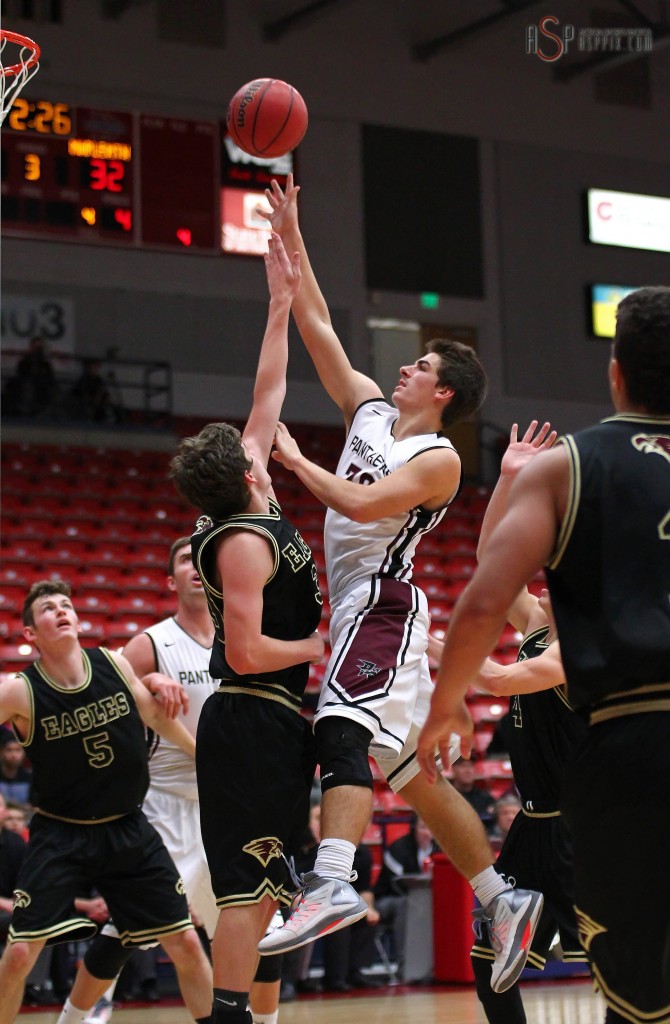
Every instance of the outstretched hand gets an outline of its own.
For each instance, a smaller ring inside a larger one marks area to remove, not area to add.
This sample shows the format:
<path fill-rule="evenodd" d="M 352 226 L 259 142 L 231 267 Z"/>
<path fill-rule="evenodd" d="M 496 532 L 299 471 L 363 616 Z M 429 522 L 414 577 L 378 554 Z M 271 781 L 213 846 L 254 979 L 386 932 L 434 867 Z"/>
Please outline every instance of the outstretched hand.
<path fill-rule="evenodd" d="M 289 260 L 282 239 L 276 232 L 272 231 L 268 243 L 268 251 L 264 256 L 269 291 L 271 299 L 291 301 L 298 291 L 301 283 L 300 255 L 297 251 Z"/>
<path fill-rule="evenodd" d="M 533 419 L 519 442 L 518 438 L 518 424 L 513 424 L 510 435 L 510 442 L 501 462 L 501 475 L 515 476 L 535 455 L 552 448 L 557 436 L 557 431 L 552 430 L 549 422 L 544 423 L 535 436 L 533 436 L 538 427 L 538 421 Z"/>
<path fill-rule="evenodd" d="M 451 737 L 454 732 L 460 736 L 460 753 L 464 758 L 469 759 L 472 749 L 473 722 L 464 700 L 450 708 L 439 708 L 433 698 L 430 712 L 420 734 L 417 746 L 417 761 L 431 784 L 437 780 L 438 771 L 436 761 L 436 752 L 440 755 L 443 765 L 448 766 L 450 762 Z"/>
<path fill-rule="evenodd" d="M 271 213 L 259 206 L 257 211 L 259 215 L 269 221 L 274 231 L 282 235 L 291 228 L 298 228 L 297 195 L 301 187 L 293 185 L 293 176 L 290 172 L 287 176 L 285 190 L 281 189 L 275 178 L 271 180 L 271 188 L 265 190 L 265 195 L 271 208 Z"/>
<path fill-rule="evenodd" d="M 300 458 L 302 454 L 298 445 L 283 423 L 278 422 L 275 434 L 272 458 L 276 461 L 280 462 L 286 468 L 290 470 L 294 469 L 295 462 Z"/>

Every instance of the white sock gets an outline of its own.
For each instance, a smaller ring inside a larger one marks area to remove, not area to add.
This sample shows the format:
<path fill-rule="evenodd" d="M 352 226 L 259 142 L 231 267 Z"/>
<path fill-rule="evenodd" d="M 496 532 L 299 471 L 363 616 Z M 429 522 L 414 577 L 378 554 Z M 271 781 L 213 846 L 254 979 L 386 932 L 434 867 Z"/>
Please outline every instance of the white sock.
<path fill-rule="evenodd" d="M 82 1024 L 92 1007 L 84 1010 L 79 1009 L 73 1006 L 68 998 L 65 1003 L 58 1019 L 57 1024 Z"/>
<path fill-rule="evenodd" d="M 261 1014 L 251 1010 L 252 1016 L 253 1024 L 278 1024 L 278 1020 L 279 1010 L 277 1009 L 272 1013 Z"/>
<path fill-rule="evenodd" d="M 314 868 L 314 872 L 321 877 L 339 879 L 348 882 L 352 873 L 353 861 L 356 849 L 355 845 L 345 840 L 332 838 L 321 840 L 318 850 Z"/>
<path fill-rule="evenodd" d="M 490 903 L 494 899 L 502 892 L 511 887 L 500 874 L 496 872 L 493 866 L 489 866 L 488 868 L 474 876 L 469 882 L 482 906 L 486 908 Z"/>

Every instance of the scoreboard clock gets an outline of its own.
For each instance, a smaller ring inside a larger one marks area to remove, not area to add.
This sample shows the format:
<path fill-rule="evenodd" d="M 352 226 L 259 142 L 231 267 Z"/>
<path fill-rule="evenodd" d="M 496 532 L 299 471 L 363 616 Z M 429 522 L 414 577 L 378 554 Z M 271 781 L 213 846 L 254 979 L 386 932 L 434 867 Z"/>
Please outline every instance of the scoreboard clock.
<path fill-rule="evenodd" d="M 3 230 L 6 235 L 85 242 L 186 250 L 201 253 L 220 253 L 220 127 L 218 123 L 74 106 L 56 99 L 34 99 L 17 97 L 2 129 L 2 206 Z"/>

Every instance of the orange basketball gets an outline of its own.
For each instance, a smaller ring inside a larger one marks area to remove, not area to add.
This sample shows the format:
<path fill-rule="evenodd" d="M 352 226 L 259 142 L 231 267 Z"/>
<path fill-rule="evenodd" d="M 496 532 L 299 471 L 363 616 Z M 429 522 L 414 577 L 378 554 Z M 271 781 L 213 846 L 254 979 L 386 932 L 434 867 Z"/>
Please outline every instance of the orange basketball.
<path fill-rule="evenodd" d="M 304 100 L 294 87 L 284 81 L 268 78 L 262 78 L 248 82 L 235 93 L 229 104 L 227 115 L 228 131 L 239 148 L 253 156 L 265 158 L 274 158 L 285 154 L 295 148 L 305 135 L 308 123 L 308 114 Z"/>

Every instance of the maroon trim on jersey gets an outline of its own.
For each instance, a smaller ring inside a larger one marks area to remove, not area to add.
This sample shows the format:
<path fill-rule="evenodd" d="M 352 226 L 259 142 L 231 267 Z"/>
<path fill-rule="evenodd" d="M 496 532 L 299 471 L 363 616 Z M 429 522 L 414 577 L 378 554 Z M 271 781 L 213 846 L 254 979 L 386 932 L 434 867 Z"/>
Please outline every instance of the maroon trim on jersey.
<path fill-rule="evenodd" d="M 353 628 L 353 638 L 346 646 L 331 677 L 353 702 L 387 691 L 393 681 L 398 666 L 402 664 L 410 641 L 412 622 L 418 610 L 414 587 L 391 578 L 379 577 L 374 580 L 372 599 Z"/>

